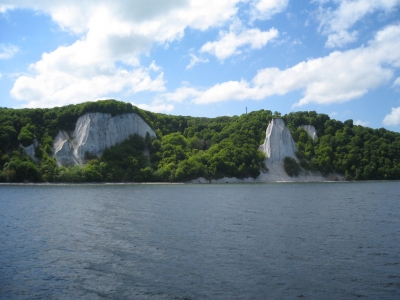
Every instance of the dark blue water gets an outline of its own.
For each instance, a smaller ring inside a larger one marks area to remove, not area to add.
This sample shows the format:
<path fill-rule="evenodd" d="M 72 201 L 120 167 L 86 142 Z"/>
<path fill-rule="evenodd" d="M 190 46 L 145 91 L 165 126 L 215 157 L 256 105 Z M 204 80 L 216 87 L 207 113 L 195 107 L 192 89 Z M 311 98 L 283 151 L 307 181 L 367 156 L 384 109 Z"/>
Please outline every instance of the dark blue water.
<path fill-rule="evenodd" d="M 0 186 L 0 299 L 296 299 L 400 299 L 400 182 L 383 182 L 376 183 L 251 184 L 203 185 L 117 185 L 25 186 Z"/>

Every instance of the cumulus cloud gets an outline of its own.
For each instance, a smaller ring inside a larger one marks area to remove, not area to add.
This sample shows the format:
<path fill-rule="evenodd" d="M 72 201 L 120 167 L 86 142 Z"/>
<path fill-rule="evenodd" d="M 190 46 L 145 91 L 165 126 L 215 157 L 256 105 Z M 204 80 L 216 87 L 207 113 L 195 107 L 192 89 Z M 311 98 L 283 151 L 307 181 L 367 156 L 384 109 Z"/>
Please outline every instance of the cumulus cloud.
<path fill-rule="evenodd" d="M 215 25 L 220 24 L 224 22 L 237 12 L 236 4 L 241 0 L 222 0 L 218 1 L 208 0 L 133 0 L 129 1 L 125 0 L 87 0 L 83 1 L 77 0 L 68 0 L 70 1 L 56 0 L 51 1 L 43 0 L 30 1 L 22 0 L 2 0 L 0 7 L 0 11 L 4 11 L 8 9 L 19 8 L 33 9 L 39 11 L 49 14 L 56 23 L 66 30 L 79 34 L 84 34 L 94 26 L 93 19 L 102 10 L 106 10 L 118 20 L 125 24 L 138 33 L 146 35 L 151 35 L 161 41 L 174 38 L 182 35 L 185 28 L 189 26 L 195 28 L 203 30 Z M 108 27 L 106 22 L 102 22 L 104 27 Z"/>
<path fill-rule="evenodd" d="M 131 103 L 134 105 L 142 109 L 154 112 L 171 112 L 174 108 L 175 107 L 171 104 L 168 104 L 163 102 L 160 100 L 156 100 L 149 104 L 139 104 Z"/>
<path fill-rule="evenodd" d="M 334 117 L 338 115 L 338 113 L 337 112 L 333 112 L 329 114 L 330 117 Z"/>
<path fill-rule="evenodd" d="M 302 62 L 290 68 L 283 70 L 276 68 L 267 68 L 260 70 L 250 82 L 245 80 L 224 82 L 202 91 L 197 95 L 193 92 L 188 98 L 199 104 L 203 104 L 236 100 L 245 100 L 249 99 L 260 100 L 273 95 L 284 95 L 290 92 L 298 90 L 303 91 L 304 97 L 294 105 L 301 106 L 311 103 L 328 104 L 345 102 L 363 95 L 372 89 L 389 82 L 394 73 L 393 68 L 400 68 L 400 25 L 387 27 L 376 34 L 375 38 L 370 42 L 368 46 L 342 52 L 336 51 L 327 56 Z"/>
<path fill-rule="evenodd" d="M 288 4 L 289 0 L 258 0 L 253 3 L 251 14 L 252 16 L 252 20 L 259 19 L 263 20 L 270 19 L 272 16 L 285 10 Z"/>
<path fill-rule="evenodd" d="M 31 65 L 30 74 L 18 77 L 11 91 L 11 95 L 18 100 L 29 101 L 28 106 L 54 106 L 92 99 L 123 91 L 133 93 L 141 91 L 161 91 L 165 89 L 162 71 L 153 77 L 150 73 L 156 71 L 156 64 L 148 68 L 140 65 L 140 55 L 149 51 L 154 44 L 164 44 L 183 37 L 185 29 L 189 27 L 200 30 L 223 24 L 237 13 L 237 4 L 241 0 L 167 0 L 163 1 L 153 0 L 122 0 L 108 1 L 104 0 L 68 1 L 55 0 L 50 2 L 43 0 L 32 1 L 20 0 L 3 0 L 0 6 L 1 11 L 17 8 L 32 9 L 50 15 L 53 21 L 63 29 L 76 35 L 78 40 L 71 45 L 58 47 L 55 51 L 43 54 L 41 60 Z"/>
<path fill-rule="evenodd" d="M 109 94 L 124 91 L 128 93 L 135 93 L 143 91 L 164 91 L 164 87 L 163 72 L 159 73 L 155 78 L 152 78 L 148 68 L 137 68 L 131 72 L 120 68 L 110 67 L 111 68 L 88 77 L 88 73 L 80 74 L 83 70 L 77 70 L 77 72 L 67 72 L 55 70 L 41 70 L 39 62 L 31 68 L 40 70 L 37 74 L 33 76 L 20 76 L 16 81 L 11 91 L 11 95 L 18 100 L 29 100 L 25 107 L 51 107 L 55 105 L 64 105 L 97 99 Z"/>
<path fill-rule="evenodd" d="M 216 56 L 219 60 L 223 60 L 235 54 L 240 54 L 242 51 L 238 49 L 247 45 L 252 49 L 259 49 L 266 45 L 270 41 L 278 36 L 278 32 L 274 27 L 268 31 L 262 31 L 257 28 L 247 29 L 242 28 L 239 32 L 232 27 L 229 32 L 220 31 L 220 40 L 213 42 L 208 42 L 201 47 L 200 52 L 207 52 L 212 54 Z"/>
<path fill-rule="evenodd" d="M 165 93 L 163 96 L 166 100 L 180 103 L 189 98 L 194 98 L 199 96 L 203 93 L 202 92 L 195 88 L 191 87 L 180 87 L 173 92 L 171 93 Z"/>
<path fill-rule="evenodd" d="M 384 125 L 388 126 L 392 125 L 396 125 L 400 124 L 400 107 L 396 107 L 398 108 L 394 108 L 390 109 L 392 110 L 390 114 L 386 115 L 382 122 Z"/>
<path fill-rule="evenodd" d="M 399 6 L 400 2 L 399 0 L 376 0 L 372 1 L 368 0 L 345 0 L 340 2 L 339 6 L 336 10 L 320 8 L 320 28 L 322 33 L 328 37 L 325 46 L 329 48 L 338 47 L 342 47 L 354 41 L 358 38 L 358 32 L 351 29 L 357 22 L 367 15 L 378 11 L 382 11 L 388 13 L 392 11 Z M 329 1 L 319 2 L 323 4 Z"/>
<path fill-rule="evenodd" d="M 8 10 L 12 9 L 12 6 L 8 5 L 0 5 L 0 13 L 4 13 Z"/>
<path fill-rule="evenodd" d="M 186 67 L 186 69 L 189 69 L 193 67 L 199 63 L 205 63 L 209 61 L 208 59 L 199 57 L 193 54 L 189 54 L 191 58 L 190 62 Z"/>
<path fill-rule="evenodd" d="M 8 59 L 14 56 L 19 50 L 19 48 L 13 45 L 10 45 L 0 44 L 0 59 Z"/>
<path fill-rule="evenodd" d="M 29 101 L 26 106 L 31 107 L 49 107 L 57 105 L 63 105 L 97 99 L 113 93 L 121 92 L 134 93 L 145 91 L 164 91 L 163 73 L 151 74 L 159 69 L 154 62 L 148 68 L 140 66 L 137 56 L 144 47 L 143 37 L 130 32 L 130 28 L 123 24 L 119 24 L 120 20 L 116 20 L 109 11 L 99 8 L 91 19 L 91 26 L 88 33 L 70 46 L 61 46 L 51 53 L 44 53 L 40 61 L 30 65 L 30 74 L 21 76 L 17 78 L 10 93 L 16 100 Z M 117 66 L 117 61 L 122 62 L 122 66 Z"/>
<path fill-rule="evenodd" d="M 367 121 L 358 120 L 354 121 L 354 123 L 355 125 L 368 126 L 369 122 Z"/>

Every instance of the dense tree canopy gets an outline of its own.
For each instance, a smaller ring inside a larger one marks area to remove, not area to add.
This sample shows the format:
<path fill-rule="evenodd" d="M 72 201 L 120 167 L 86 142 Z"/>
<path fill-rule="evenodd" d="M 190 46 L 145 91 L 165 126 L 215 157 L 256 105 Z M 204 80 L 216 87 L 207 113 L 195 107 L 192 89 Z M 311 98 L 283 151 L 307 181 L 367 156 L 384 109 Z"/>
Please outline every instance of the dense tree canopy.
<path fill-rule="evenodd" d="M 184 116 L 175 116 L 148 112 L 126 103 L 113 100 L 104 100 L 48 109 L 14 109 L 0 108 L 0 182 L 37 182 L 41 181 L 58 182 L 89 182 L 185 181 L 201 177 L 216 179 L 228 176 L 241 178 L 258 176 L 261 172 L 266 170 L 264 154 L 257 149 L 263 143 L 266 128 L 273 117 L 281 117 L 280 113 L 262 110 L 239 116 L 210 118 L 199 118 Z M 400 179 L 400 134 L 383 129 L 375 129 L 354 125 L 352 120 L 342 122 L 334 120 L 324 114 L 318 114 L 312 111 L 290 113 L 282 117 L 290 130 L 297 145 L 299 164 L 294 160 L 288 160 L 284 163 L 288 173 L 295 177 L 302 169 L 317 171 L 327 174 L 333 172 L 343 174 L 349 180 L 390 179 Z M 134 112 L 140 115 L 156 132 L 157 138 L 135 136 L 106 150 L 100 158 L 87 155 L 85 166 L 63 167 L 57 166 L 53 153 L 52 145 L 54 137 L 60 129 L 72 131 L 78 118 L 88 112 L 100 112 L 115 115 Z M 30 146 L 36 138 L 39 144 L 35 151 L 34 162 L 27 156 L 22 147 Z M 314 140 L 299 126 L 307 124 L 314 125 L 317 131 L 318 138 Z"/>
<path fill-rule="evenodd" d="M 335 172 L 345 175 L 346 180 L 389 180 L 400 179 L 400 134 L 389 131 L 383 128 L 377 129 L 373 129 L 353 124 L 353 120 L 348 120 L 344 122 L 333 120 L 326 115 L 313 112 L 298 112 L 289 114 L 284 116 L 285 121 L 292 132 L 293 137 L 297 144 L 298 154 L 302 167 L 308 169 L 321 171 L 324 175 L 331 172 Z M 317 131 L 318 138 L 313 142 L 303 129 L 297 127 L 303 124 L 309 124 L 314 125 Z"/>

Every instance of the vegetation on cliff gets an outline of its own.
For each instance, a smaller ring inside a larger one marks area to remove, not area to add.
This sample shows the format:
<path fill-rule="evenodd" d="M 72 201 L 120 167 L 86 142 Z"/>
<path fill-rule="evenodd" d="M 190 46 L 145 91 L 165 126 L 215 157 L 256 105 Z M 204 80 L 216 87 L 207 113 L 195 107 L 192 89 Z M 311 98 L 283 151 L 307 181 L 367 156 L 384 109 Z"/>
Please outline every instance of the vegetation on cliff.
<path fill-rule="evenodd" d="M 14 109 L 0 108 L 0 182 L 42 182 L 93 182 L 184 181 L 200 177 L 216 179 L 226 176 L 242 178 L 247 177 L 256 177 L 265 169 L 264 154 L 257 149 L 263 142 L 268 124 L 273 117 L 280 117 L 279 113 L 266 110 L 255 111 L 241 116 L 209 118 L 201 118 L 160 114 L 142 110 L 130 104 L 113 100 L 105 100 L 49 109 Z M 400 179 L 400 134 L 383 129 L 373 129 L 353 124 L 352 120 L 342 122 L 330 119 L 327 115 L 310 112 L 296 112 L 282 116 L 297 145 L 300 166 L 306 170 L 319 171 L 325 174 L 336 172 L 345 175 L 346 179 L 364 180 L 369 179 Z M 141 116 L 157 133 L 158 138 L 142 137 L 136 135 L 118 145 L 105 150 L 101 158 L 87 156 L 87 163 L 83 166 L 59 167 L 53 157 L 52 148 L 53 139 L 60 129 L 72 131 L 78 118 L 88 112 L 100 112 L 115 115 L 134 112 Z M 31 145 L 35 139 L 40 143 L 35 152 L 35 162 L 30 159 L 22 148 Z M 300 125 L 315 125 L 318 137 L 314 142 Z M 295 174 L 300 170 L 293 170 L 293 162 L 288 162 Z"/>
<path fill-rule="evenodd" d="M 348 120 L 343 122 L 331 119 L 326 115 L 313 112 L 296 112 L 284 116 L 285 123 L 291 131 L 297 146 L 300 164 L 303 168 L 311 170 L 317 170 L 326 175 L 331 172 L 335 172 L 345 175 L 346 180 L 391 180 L 400 179 L 400 133 L 389 131 L 383 128 L 377 129 L 373 129 L 358 125 L 354 125 L 352 120 Z M 317 131 L 318 138 L 313 142 L 312 138 L 302 129 L 298 127 L 305 124 L 314 125 Z"/>

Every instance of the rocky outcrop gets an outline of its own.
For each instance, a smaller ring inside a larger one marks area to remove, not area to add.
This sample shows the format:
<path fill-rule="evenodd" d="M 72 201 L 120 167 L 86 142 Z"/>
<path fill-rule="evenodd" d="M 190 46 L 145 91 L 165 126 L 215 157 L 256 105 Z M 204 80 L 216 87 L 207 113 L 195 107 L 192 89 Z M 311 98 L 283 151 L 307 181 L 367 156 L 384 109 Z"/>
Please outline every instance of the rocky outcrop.
<path fill-rule="evenodd" d="M 77 157 L 76 152 L 72 146 L 73 140 L 68 134 L 66 131 L 60 130 L 53 142 L 54 155 L 55 155 L 58 165 L 63 166 L 67 166 L 79 164 L 80 160 L 78 156 Z"/>
<path fill-rule="evenodd" d="M 314 142 L 317 137 L 317 135 L 315 127 L 312 125 L 302 125 L 304 126 L 300 126 L 300 128 L 303 128 L 308 134 L 312 139 Z"/>
<path fill-rule="evenodd" d="M 290 132 L 282 119 L 273 119 L 268 126 L 265 139 L 264 144 L 260 146 L 260 150 L 264 152 L 268 158 L 268 162 L 279 162 L 283 161 L 286 156 L 291 157 L 297 160 L 295 155 L 296 147 Z"/>
<path fill-rule="evenodd" d="M 225 177 L 217 180 L 208 180 L 204 178 L 198 178 L 190 182 L 195 183 L 237 183 L 260 182 L 315 182 L 339 180 L 344 180 L 336 174 L 331 174 L 330 178 L 324 178 L 320 173 L 316 172 L 303 171 L 298 177 L 290 177 L 285 171 L 283 166 L 285 157 L 290 157 L 298 161 L 295 153 L 297 149 L 295 143 L 289 130 L 282 119 L 276 118 L 270 122 L 266 130 L 266 136 L 264 142 L 260 147 L 260 149 L 267 157 L 265 162 L 268 169 L 268 172 L 262 172 L 256 179 L 250 178 L 239 179 L 237 178 L 229 178 Z M 307 125 L 303 127 L 313 139 L 316 137 L 316 132 L 314 126 Z"/>
<path fill-rule="evenodd" d="M 139 134 L 144 138 L 148 132 L 151 137 L 156 137 L 155 133 L 152 129 L 141 117 L 134 113 L 120 115 L 113 117 L 109 114 L 97 113 L 89 113 L 80 117 L 77 121 L 75 129 L 72 134 L 62 130 L 57 135 L 53 144 L 55 157 L 59 165 L 65 166 L 70 165 L 83 164 L 86 153 L 99 157 L 107 147 L 108 148 L 129 138 L 130 135 Z"/>
<path fill-rule="evenodd" d="M 261 182 L 294 182 L 323 181 L 328 180 L 318 173 L 302 172 L 298 177 L 290 177 L 285 171 L 283 166 L 285 157 L 291 157 L 298 161 L 298 160 L 295 154 L 296 150 L 295 142 L 294 141 L 289 130 L 282 119 L 273 119 L 268 126 L 264 143 L 260 146 L 260 150 L 264 152 L 267 156 L 266 165 L 268 168 L 268 172 L 260 174 L 258 178 L 254 181 Z M 309 125 L 305 127 L 311 131 L 304 130 L 312 134 L 315 134 L 315 127 L 313 132 Z"/>
<path fill-rule="evenodd" d="M 39 159 L 35 157 L 35 151 L 38 147 L 39 145 L 39 141 L 38 143 L 37 139 L 34 139 L 32 144 L 26 147 L 24 147 L 24 151 L 28 157 L 29 156 L 34 162 L 38 162 L 39 160 Z"/>

